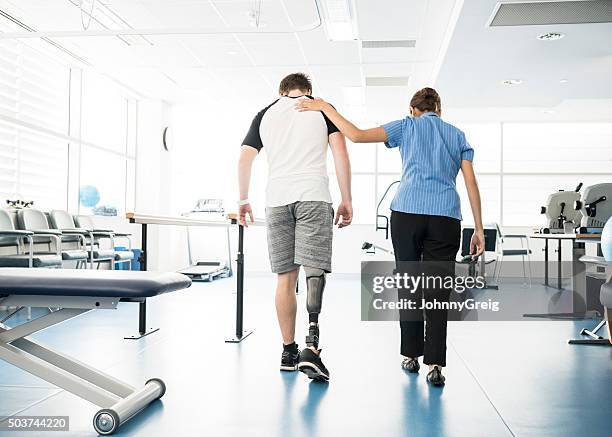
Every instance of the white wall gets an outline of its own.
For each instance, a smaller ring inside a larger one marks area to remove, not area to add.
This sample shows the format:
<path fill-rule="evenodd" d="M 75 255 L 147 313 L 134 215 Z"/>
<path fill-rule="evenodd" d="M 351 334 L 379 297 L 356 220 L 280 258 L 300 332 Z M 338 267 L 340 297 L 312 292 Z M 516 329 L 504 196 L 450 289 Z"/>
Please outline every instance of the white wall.
<path fill-rule="evenodd" d="M 174 214 L 173 199 L 175 194 L 173 166 L 174 156 L 163 149 L 162 136 L 164 127 L 170 124 L 170 107 L 167 103 L 157 100 L 143 100 L 138 103 L 137 161 L 136 178 L 135 209 L 138 213 L 160 215 L 170 215 Z M 185 265 L 180 258 L 181 249 L 184 245 L 182 232 L 172 227 L 148 226 L 148 270 L 176 270 Z M 132 225 L 130 230 L 139 236 L 139 230 L 137 226 Z"/>

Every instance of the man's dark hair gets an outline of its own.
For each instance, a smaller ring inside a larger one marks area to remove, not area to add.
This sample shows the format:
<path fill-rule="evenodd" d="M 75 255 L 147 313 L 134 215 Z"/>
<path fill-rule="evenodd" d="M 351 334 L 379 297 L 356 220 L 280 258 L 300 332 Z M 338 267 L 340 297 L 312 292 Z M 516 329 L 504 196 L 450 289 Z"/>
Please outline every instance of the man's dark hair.
<path fill-rule="evenodd" d="M 294 73 L 289 75 L 282 79 L 280 83 L 279 90 L 279 94 L 283 95 L 287 95 L 291 91 L 296 89 L 302 91 L 306 93 L 312 93 L 312 84 L 309 77 L 303 73 Z"/>

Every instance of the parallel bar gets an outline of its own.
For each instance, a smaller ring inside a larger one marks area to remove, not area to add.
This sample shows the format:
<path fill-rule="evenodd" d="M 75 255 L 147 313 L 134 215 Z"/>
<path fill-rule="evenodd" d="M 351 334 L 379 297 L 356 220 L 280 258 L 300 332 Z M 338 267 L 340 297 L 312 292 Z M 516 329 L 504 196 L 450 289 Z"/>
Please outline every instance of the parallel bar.
<path fill-rule="evenodd" d="M 252 333 L 244 331 L 243 323 L 244 309 L 244 227 L 240 225 L 236 214 L 228 214 L 226 220 L 201 220 L 185 217 L 159 216 L 132 212 L 126 214 L 126 218 L 132 223 L 141 225 L 141 234 L 142 245 L 140 260 L 141 271 L 147 270 L 148 249 L 147 244 L 147 224 L 156 225 L 218 227 L 227 227 L 229 276 L 232 276 L 230 227 L 237 226 L 239 235 L 237 260 L 237 297 L 235 337 L 226 342 L 239 342 Z M 139 304 L 139 335 L 124 338 L 128 339 L 137 339 L 156 331 L 146 328 L 146 301 Z M 265 226 L 265 220 L 257 219 L 248 225 L 257 226 Z"/>
<path fill-rule="evenodd" d="M 562 240 L 560 239 L 558 240 L 557 261 L 557 288 L 561 290 L 562 288 Z"/>
<path fill-rule="evenodd" d="M 244 241 L 244 227 L 239 225 L 239 239 L 237 261 L 237 285 L 236 328 L 236 338 L 240 339 L 243 334 L 243 304 L 244 282 L 244 255 L 243 251 Z"/>
<path fill-rule="evenodd" d="M 145 335 L 147 330 L 146 325 L 146 314 L 147 310 L 146 301 L 145 299 L 144 301 L 139 303 L 139 334 L 141 335 Z"/>
<path fill-rule="evenodd" d="M 238 247 L 236 263 L 236 285 L 237 289 L 236 296 L 236 317 L 235 336 L 225 341 L 229 343 L 239 343 L 251 334 L 252 331 L 245 332 L 243 326 L 244 306 L 243 308 L 244 282 L 244 227 L 238 223 Z M 232 219 L 232 223 L 237 223 L 236 219 Z"/>
<path fill-rule="evenodd" d="M 548 239 L 545 239 L 544 258 L 544 284 L 545 286 L 549 286 L 549 274 L 548 270 L 549 255 L 548 251 L 549 241 Z"/>

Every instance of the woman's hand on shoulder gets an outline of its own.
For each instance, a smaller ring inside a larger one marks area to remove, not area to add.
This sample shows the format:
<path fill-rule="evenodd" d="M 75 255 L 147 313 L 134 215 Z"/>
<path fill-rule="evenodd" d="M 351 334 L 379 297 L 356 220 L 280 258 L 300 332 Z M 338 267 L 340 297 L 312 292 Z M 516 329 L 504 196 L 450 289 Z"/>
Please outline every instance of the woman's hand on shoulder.
<path fill-rule="evenodd" d="M 299 99 L 297 103 L 296 102 L 295 107 L 299 112 L 310 111 L 323 111 L 330 105 L 326 101 L 320 98 L 311 99 L 306 98 L 302 99 Z"/>

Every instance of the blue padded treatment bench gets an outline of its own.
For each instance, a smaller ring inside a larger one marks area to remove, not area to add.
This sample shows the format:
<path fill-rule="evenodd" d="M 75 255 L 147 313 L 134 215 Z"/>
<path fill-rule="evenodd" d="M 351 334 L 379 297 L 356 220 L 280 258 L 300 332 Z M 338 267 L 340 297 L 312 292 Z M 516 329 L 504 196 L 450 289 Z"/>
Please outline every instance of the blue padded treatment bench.
<path fill-rule="evenodd" d="M 149 379 L 142 388 L 135 388 L 92 367 L 51 349 L 28 337 L 29 335 L 93 310 L 104 309 L 116 309 L 119 302 L 124 301 L 132 302 L 187 288 L 191 285 L 191 280 L 185 275 L 174 273 L 115 271 L 0 268 L 0 306 L 23 307 L 51 307 L 60 309 L 12 328 L 0 323 L 0 359 L 93 403 L 101 408 L 94 417 L 94 428 L 99 434 L 108 435 L 113 433 L 125 422 L 139 413 L 152 402 L 162 397 L 165 392 L 165 385 L 160 379 Z"/>

